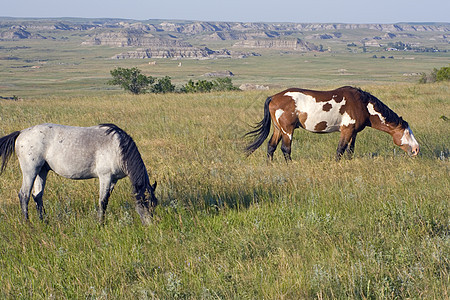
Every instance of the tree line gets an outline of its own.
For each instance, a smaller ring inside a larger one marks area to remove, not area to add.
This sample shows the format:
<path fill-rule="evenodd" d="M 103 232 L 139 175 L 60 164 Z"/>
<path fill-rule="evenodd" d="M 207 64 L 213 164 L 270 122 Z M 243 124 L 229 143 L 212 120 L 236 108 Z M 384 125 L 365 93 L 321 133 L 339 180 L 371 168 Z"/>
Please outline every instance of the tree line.
<path fill-rule="evenodd" d="M 141 70 L 135 67 L 131 68 L 123 68 L 119 67 L 109 72 L 113 78 L 107 82 L 111 85 L 116 85 L 133 94 L 154 93 L 172 93 L 176 92 L 181 93 L 194 93 L 218 91 L 223 91 L 238 90 L 238 87 L 233 86 L 231 78 L 218 78 L 212 81 L 202 80 L 195 81 L 191 80 L 186 84 L 180 87 L 176 87 L 171 81 L 170 76 L 165 76 L 161 78 L 157 78 L 142 74 Z"/>

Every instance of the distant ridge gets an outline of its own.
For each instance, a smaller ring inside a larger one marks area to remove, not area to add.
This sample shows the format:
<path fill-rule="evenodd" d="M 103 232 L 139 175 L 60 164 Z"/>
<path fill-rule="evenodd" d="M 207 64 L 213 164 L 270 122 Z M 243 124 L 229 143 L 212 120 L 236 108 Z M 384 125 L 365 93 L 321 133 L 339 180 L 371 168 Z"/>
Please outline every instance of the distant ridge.
<path fill-rule="evenodd" d="M 90 28 L 97 27 L 95 28 L 109 27 L 126 28 L 135 24 L 150 24 L 155 26 L 156 30 L 168 32 L 175 32 L 193 34 L 209 32 L 245 31 L 260 30 L 283 31 L 311 31 L 341 29 L 369 29 L 383 32 L 416 31 L 429 31 L 450 32 L 450 23 L 414 22 L 385 24 L 381 23 L 365 23 L 361 24 L 341 23 L 312 23 L 254 22 L 232 22 L 182 21 L 160 20 L 138 20 L 110 18 L 47 18 L 20 18 L 0 17 L 0 28 L 8 27 L 8 23 L 19 23 L 26 28 L 29 26 L 37 26 L 31 23 L 54 23 L 66 22 L 67 30 L 80 30 L 80 24 L 83 24 Z"/>
<path fill-rule="evenodd" d="M 60 40 L 74 42 L 86 46 L 103 46 L 117 48 L 133 48 L 112 57 L 116 59 L 139 58 L 243 58 L 260 54 L 251 52 L 247 53 L 245 49 L 256 49 L 263 52 L 275 50 L 281 53 L 320 51 L 344 51 L 348 52 L 365 51 L 370 47 L 374 50 L 433 52 L 446 52 L 450 50 L 450 23 L 397 23 L 393 24 L 371 23 L 364 24 L 336 23 L 249 22 L 230 22 L 167 20 L 146 20 L 142 21 L 126 19 L 108 18 L 18 18 L 0 17 L 0 41 L 14 41 L 27 39 Z M 232 46 L 234 51 L 226 49 Z"/>

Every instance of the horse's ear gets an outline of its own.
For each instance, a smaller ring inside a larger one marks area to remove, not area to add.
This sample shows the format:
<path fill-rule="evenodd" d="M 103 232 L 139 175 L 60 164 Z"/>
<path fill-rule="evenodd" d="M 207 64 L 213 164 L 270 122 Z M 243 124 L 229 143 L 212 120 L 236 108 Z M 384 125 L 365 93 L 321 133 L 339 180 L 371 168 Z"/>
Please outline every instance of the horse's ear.
<path fill-rule="evenodd" d="M 157 184 L 156 180 L 152 186 L 151 186 L 153 190 L 155 190 L 157 185 Z"/>

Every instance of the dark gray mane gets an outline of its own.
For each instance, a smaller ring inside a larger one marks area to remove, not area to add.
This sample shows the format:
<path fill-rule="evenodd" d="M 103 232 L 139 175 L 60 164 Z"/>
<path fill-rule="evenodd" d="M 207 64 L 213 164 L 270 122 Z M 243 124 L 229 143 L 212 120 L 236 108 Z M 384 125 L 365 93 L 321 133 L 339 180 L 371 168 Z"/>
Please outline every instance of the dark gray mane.
<path fill-rule="evenodd" d="M 408 127 L 408 123 L 405 121 L 400 117 L 386 105 L 377 98 L 371 94 L 367 92 L 360 89 L 356 89 L 359 91 L 361 98 L 360 98 L 363 103 L 367 106 L 368 103 L 372 103 L 377 112 L 378 112 L 385 118 L 386 122 L 391 124 L 396 127 L 397 126 L 401 126 L 401 127 L 406 129 Z"/>
<path fill-rule="evenodd" d="M 151 188 L 147 171 L 144 163 L 136 145 L 132 138 L 123 130 L 117 126 L 113 124 L 100 124 L 100 126 L 108 128 L 105 134 L 116 134 L 118 138 L 122 157 L 125 163 L 126 172 L 129 177 L 134 189 L 134 193 L 137 194 L 146 193 L 144 192 Z"/>

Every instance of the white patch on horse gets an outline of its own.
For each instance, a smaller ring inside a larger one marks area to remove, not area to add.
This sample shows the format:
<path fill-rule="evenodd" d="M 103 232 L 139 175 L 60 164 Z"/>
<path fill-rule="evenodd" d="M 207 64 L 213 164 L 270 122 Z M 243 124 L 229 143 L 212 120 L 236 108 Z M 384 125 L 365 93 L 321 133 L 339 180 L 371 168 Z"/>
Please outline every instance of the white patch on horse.
<path fill-rule="evenodd" d="M 328 101 L 317 101 L 314 97 L 298 92 L 288 92 L 283 94 L 292 98 L 295 102 L 297 114 L 303 113 L 307 113 L 307 118 L 305 121 L 304 128 L 309 131 L 314 132 L 319 132 L 315 129 L 316 125 L 322 122 L 326 122 L 327 126 L 325 129 L 320 131 L 321 132 L 334 132 L 339 130 L 343 122 L 344 117 L 340 112 L 341 107 L 346 104 L 346 100 L 344 97 L 341 102 L 336 102 L 334 98 L 333 98 Z M 323 111 L 323 106 L 330 103 L 331 109 L 327 111 Z M 343 123 L 352 123 L 352 119 L 349 116 Z"/>
<path fill-rule="evenodd" d="M 408 128 L 405 129 L 403 135 L 401 139 L 401 145 L 403 145 L 407 144 L 412 147 L 418 147 L 418 143 L 415 138 L 412 131 L 408 125 Z"/>
<path fill-rule="evenodd" d="M 352 119 L 348 113 L 346 112 L 345 112 L 342 117 L 341 126 L 348 126 L 352 124 L 355 124 L 356 122 L 356 120 Z"/>
<path fill-rule="evenodd" d="M 386 121 L 384 116 L 380 113 L 376 111 L 372 103 L 369 103 L 367 106 L 368 110 L 371 115 L 378 116 L 380 120 L 383 124 L 386 124 Z"/>
<path fill-rule="evenodd" d="M 277 109 L 275 112 L 275 117 L 277 122 L 279 123 L 279 119 L 284 112 L 284 110 L 282 109 Z"/>
<path fill-rule="evenodd" d="M 291 141 L 292 139 L 292 135 L 286 132 L 283 128 L 279 122 L 279 118 L 281 117 L 284 112 L 284 110 L 282 109 L 278 109 L 275 111 L 275 115 L 276 121 L 279 125 L 280 129 L 284 134 L 288 136 Z"/>

